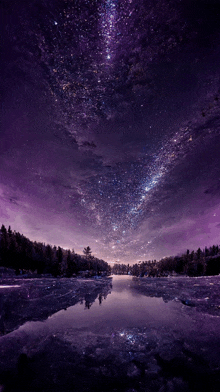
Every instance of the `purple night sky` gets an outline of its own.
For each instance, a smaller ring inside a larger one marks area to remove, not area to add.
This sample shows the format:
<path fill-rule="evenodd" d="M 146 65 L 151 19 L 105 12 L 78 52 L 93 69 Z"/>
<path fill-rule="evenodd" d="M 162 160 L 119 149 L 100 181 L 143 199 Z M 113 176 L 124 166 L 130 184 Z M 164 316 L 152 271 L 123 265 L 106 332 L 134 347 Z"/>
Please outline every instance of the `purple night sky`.
<path fill-rule="evenodd" d="M 141 260 L 155 259 L 219 243 L 220 233 L 220 1 L 213 0 L 3 0 L 1 4 L 2 12 L 1 34 L 3 38 L 3 52 L 1 63 L 1 102 L 0 167 L 0 223 L 22 233 L 31 239 L 72 249 L 79 253 L 89 245 L 96 256 L 108 262 L 118 260 L 131 263 Z"/>

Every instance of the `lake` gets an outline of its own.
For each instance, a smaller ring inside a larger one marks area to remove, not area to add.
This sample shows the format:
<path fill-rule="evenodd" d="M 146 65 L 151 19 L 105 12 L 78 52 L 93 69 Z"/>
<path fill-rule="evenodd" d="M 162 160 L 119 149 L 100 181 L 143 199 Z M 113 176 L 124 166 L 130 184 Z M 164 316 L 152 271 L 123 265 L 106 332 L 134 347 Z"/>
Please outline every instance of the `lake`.
<path fill-rule="evenodd" d="M 6 391 L 74 391 L 122 391 L 126 392 L 137 391 L 198 391 L 205 387 L 214 392 L 220 383 L 219 318 L 197 312 L 196 308 L 183 305 L 177 297 L 165 302 L 161 297 L 149 297 L 138 292 L 131 276 L 113 276 L 111 290 L 97 292 L 96 300 L 88 290 L 78 303 L 56 312 L 43 321 L 28 321 L 12 332 L 1 338 L 1 344 L 4 362 L 8 362 L 12 377 L 7 379 L 8 369 L 3 369 L 0 382 L 7 387 Z M 82 281 L 85 286 L 90 283 Z"/>
<path fill-rule="evenodd" d="M 20 329 L 21 331 L 38 333 L 39 329 L 47 331 L 47 333 L 57 333 L 65 336 L 68 329 L 69 334 L 72 330 L 75 335 L 75 328 L 80 332 L 80 329 L 96 333 L 106 331 L 111 332 L 111 330 L 138 327 L 158 327 L 159 325 L 168 327 L 175 326 L 182 329 L 190 326 L 190 320 L 181 314 L 181 303 L 174 301 L 165 303 L 162 298 L 153 297 L 147 297 L 130 288 L 130 284 L 132 280 L 132 276 L 113 276 L 111 293 L 104 298 L 102 296 L 98 296 L 94 303 L 90 306 L 86 299 L 80 303 L 70 307 L 65 310 L 61 310 L 50 317 L 43 323 L 31 322 L 24 324 Z"/>

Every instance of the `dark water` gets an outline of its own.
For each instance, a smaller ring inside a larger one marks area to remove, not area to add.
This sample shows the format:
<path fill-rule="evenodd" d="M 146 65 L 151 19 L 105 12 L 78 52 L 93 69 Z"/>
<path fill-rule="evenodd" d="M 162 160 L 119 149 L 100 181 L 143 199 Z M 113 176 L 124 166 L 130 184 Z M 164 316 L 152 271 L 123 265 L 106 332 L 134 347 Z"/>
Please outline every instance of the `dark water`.
<path fill-rule="evenodd" d="M 220 327 L 219 318 L 197 312 L 195 307 L 186 306 L 176 298 L 166 302 L 162 298 L 150 297 L 141 294 L 133 287 L 131 276 L 113 276 L 111 293 L 98 294 L 96 300 L 88 292 L 83 298 L 81 302 L 55 313 L 44 321 L 30 321 L 25 323 L 16 330 L 0 338 L 1 350 L 0 367 L 5 370 L 0 371 L 0 392 L 45 392 L 49 391 L 82 392 L 192 392 L 204 391 L 215 392 L 220 391 L 220 342 L 219 335 Z M 152 279 L 151 283 L 156 286 L 156 281 Z M 169 278 L 165 284 L 170 285 Z"/>
<path fill-rule="evenodd" d="M 70 307 L 65 310 L 61 310 L 50 317 L 44 322 L 29 322 L 20 327 L 20 331 L 35 333 L 39 331 L 47 333 L 58 333 L 61 335 L 71 334 L 71 329 L 75 335 L 76 328 L 78 332 L 87 330 L 94 333 L 105 332 L 110 332 L 116 329 L 120 330 L 124 328 L 143 327 L 149 327 L 147 328 L 157 327 L 188 328 L 190 324 L 190 320 L 181 313 L 181 304 L 175 300 L 165 303 L 162 298 L 151 297 L 147 297 L 132 290 L 130 286 L 132 277 L 128 276 L 113 276 L 112 292 L 105 298 L 98 296 L 96 300 L 89 309 L 87 306 L 86 300 L 82 302 Z"/>

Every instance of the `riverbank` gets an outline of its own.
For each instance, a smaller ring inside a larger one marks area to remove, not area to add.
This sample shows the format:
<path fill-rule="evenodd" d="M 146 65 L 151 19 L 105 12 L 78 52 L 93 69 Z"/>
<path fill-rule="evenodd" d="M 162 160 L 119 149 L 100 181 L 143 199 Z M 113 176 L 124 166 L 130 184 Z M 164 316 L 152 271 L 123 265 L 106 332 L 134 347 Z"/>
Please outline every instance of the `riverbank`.
<path fill-rule="evenodd" d="M 0 311 L 1 315 L 0 322 L 0 335 L 6 334 L 16 329 L 21 325 L 28 321 L 42 321 L 46 319 L 51 315 L 62 309 L 65 309 L 78 303 L 84 301 L 88 307 L 94 302 L 98 295 L 106 296 L 111 290 L 111 283 L 112 279 L 107 277 L 98 279 L 94 278 L 89 279 L 75 278 L 45 278 L 29 279 L 20 277 L 18 278 L 5 278 L 0 280 Z"/>
<path fill-rule="evenodd" d="M 220 275 L 216 276 L 188 277 L 183 276 L 163 278 L 138 278 L 134 277 L 132 280 L 131 287 L 144 295 L 152 297 L 161 297 L 165 302 L 174 300 L 180 302 L 186 306 L 190 307 L 194 307 L 197 311 L 215 316 L 220 316 Z"/>

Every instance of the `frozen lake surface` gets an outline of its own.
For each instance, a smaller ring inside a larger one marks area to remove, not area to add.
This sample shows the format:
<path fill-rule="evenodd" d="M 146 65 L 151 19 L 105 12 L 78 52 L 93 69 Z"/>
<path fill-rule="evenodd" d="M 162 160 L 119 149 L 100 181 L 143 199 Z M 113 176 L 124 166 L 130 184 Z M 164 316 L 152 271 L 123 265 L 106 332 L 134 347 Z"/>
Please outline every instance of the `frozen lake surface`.
<path fill-rule="evenodd" d="M 129 392 L 142 391 L 171 391 L 220 391 L 220 318 L 218 313 L 211 314 L 214 306 L 217 313 L 219 297 L 215 296 L 215 303 L 210 303 L 210 312 L 207 306 L 207 291 L 214 286 L 212 293 L 216 294 L 219 289 L 219 277 L 202 278 L 198 279 L 194 278 L 133 279 L 128 276 L 113 276 L 112 287 L 108 278 L 104 283 L 98 280 L 72 280 L 73 291 L 82 293 L 75 299 L 75 305 L 71 306 L 66 305 L 51 313 L 46 318 L 35 317 L 33 321 L 26 315 L 27 322 L 22 322 L 11 332 L 0 338 L 2 356 L 1 357 L 0 383 L 5 391 L 121 391 Z M 36 309 L 39 305 L 37 296 L 29 289 L 34 285 L 41 287 L 40 299 L 48 297 L 44 291 L 45 287 L 52 287 L 52 281 L 34 281 L 22 281 L 23 289 L 29 296 L 29 302 L 34 300 Z M 71 295 L 71 280 L 63 279 L 58 282 L 53 280 L 54 287 L 60 290 L 58 302 Z M 206 308 L 200 306 L 205 301 Z M 19 289 L 13 289 L 15 293 Z"/>

